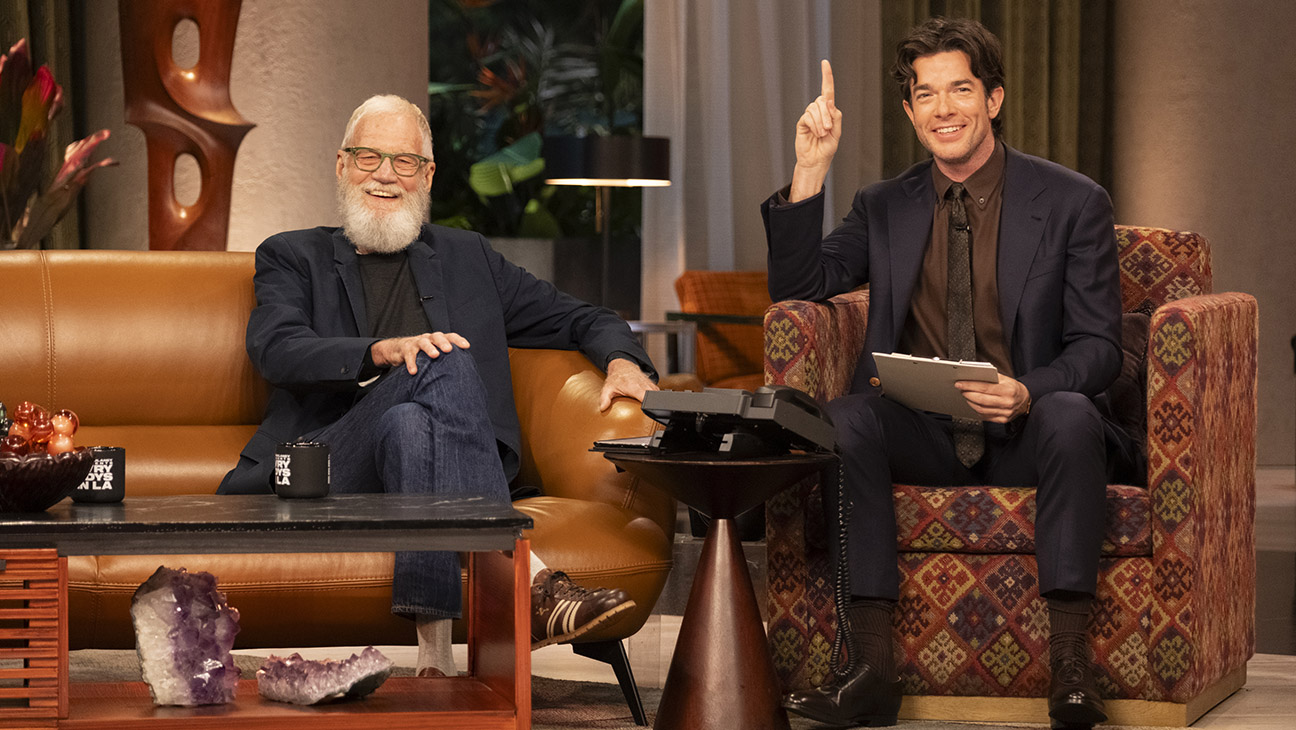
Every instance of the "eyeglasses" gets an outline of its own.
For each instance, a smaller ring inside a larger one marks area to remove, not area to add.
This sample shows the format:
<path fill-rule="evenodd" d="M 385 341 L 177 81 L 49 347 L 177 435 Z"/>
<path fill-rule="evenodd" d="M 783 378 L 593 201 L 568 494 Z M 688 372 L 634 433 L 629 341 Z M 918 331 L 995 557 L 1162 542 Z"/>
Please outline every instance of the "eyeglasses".
<path fill-rule="evenodd" d="M 381 166 L 384 159 L 390 158 L 392 170 L 399 176 L 410 177 L 418 173 L 425 164 L 431 161 L 421 156 L 410 153 L 388 153 L 366 147 L 349 147 L 342 150 L 351 154 L 357 169 L 368 172 L 376 171 Z"/>

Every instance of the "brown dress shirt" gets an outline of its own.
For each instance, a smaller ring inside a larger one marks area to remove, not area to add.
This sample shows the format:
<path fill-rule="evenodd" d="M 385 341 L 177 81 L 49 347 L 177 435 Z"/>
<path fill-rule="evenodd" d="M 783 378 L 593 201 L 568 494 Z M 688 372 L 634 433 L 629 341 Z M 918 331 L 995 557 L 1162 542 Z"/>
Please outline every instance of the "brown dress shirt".
<path fill-rule="evenodd" d="M 997 255 L 1005 160 L 1004 145 L 998 141 L 988 161 L 965 181 L 965 204 L 971 228 L 971 254 L 974 327 L 978 360 L 992 363 L 1004 375 L 1014 376 L 1000 317 L 997 284 Z M 931 168 L 937 203 L 934 210 L 932 231 L 898 347 L 899 351 L 922 357 L 947 357 L 947 279 L 949 202 L 945 196 L 952 182 L 934 163 Z"/>

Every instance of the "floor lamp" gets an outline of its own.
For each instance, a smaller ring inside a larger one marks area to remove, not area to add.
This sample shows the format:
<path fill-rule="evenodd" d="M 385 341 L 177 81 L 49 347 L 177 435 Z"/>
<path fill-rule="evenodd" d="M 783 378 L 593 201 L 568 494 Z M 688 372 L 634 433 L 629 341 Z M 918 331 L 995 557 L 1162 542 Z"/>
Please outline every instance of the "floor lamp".
<path fill-rule="evenodd" d="M 670 185 L 669 139 L 660 137 L 614 136 L 589 136 L 585 137 L 549 137 L 544 140 L 545 182 L 552 185 L 583 185 L 599 188 L 596 200 L 596 231 L 602 235 L 602 251 L 600 293 L 602 306 L 609 306 L 611 245 L 610 204 L 612 187 L 661 187 Z"/>

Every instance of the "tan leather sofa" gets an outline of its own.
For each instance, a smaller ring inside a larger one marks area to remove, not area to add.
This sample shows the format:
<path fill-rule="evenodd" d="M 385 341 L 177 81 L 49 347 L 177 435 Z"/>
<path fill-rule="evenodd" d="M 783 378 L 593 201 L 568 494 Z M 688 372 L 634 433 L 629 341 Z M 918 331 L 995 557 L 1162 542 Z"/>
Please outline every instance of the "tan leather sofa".
<path fill-rule="evenodd" d="M 0 321 L 0 400 L 12 406 L 23 399 L 78 412 L 82 422 L 77 445 L 112 445 L 126 448 L 126 500 L 143 495 L 212 494 L 261 419 L 268 388 L 252 368 L 244 350 L 244 328 L 253 303 L 253 254 L 226 252 L 49 251 L 0 253 L 0 291 L 5 295 Z M 603 374 L 578 353 L 544 350 L 512 351 L 512 376 L 523 436 L 521 483 L 540 487 L 545 495 L 515 503 L 536 522 L 528 536 L 536 553 L 583 584 L 624 588 L 638 607 L 619 621 L 583 637 L 582 641 L 601 642 L 627 637 L 643 626 L 670 570 L 675 507 L 672 499 L 622 472 L 588 448 L 595 439 L 647 434 L 652 426 L 633 400 L 621 398 L 607 414 L 597 411 Z M 219 554 L 221 544 L 194 544 L 193 555 L 77 557 L 69 560 L 70 648 L 127 648 L 135 646 L 128 610 L 131 593 L 160 565 L 212 572 L 241 616 L 240 647 L 277 647 L 413 643 L 413 624 L 389 614 L 392 555 L 363 553 L 260 555 Z"/>

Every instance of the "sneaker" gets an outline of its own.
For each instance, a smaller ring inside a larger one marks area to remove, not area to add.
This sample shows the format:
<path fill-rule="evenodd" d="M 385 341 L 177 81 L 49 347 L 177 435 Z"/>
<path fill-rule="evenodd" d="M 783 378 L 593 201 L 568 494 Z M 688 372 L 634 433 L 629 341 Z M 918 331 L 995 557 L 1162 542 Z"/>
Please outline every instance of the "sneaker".
<path fill-rule="evenodd" d="M 537 574 L 531 589 L 532 617 L 531 628 L 532 650 L 556 643 L 566 643 L 609 621 L 636 604 L 621 589 L 587 589 L 573 583 L 565 573 L 546 569 Z"/>

